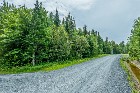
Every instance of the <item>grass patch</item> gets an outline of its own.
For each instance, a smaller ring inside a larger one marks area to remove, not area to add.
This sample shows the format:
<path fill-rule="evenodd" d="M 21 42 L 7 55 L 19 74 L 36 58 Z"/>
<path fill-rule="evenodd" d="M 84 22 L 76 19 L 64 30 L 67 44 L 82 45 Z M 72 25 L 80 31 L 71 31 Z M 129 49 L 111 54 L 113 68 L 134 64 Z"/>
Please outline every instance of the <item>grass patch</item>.
<path fill-rule="evenodd" d="M 77 64 L 78 64 L 89 61 L 89 60 L 99 58 L 104 56 L 108 56 L 105 54 L 101 54 L 103 55 L 100 55 L 88 58 L 79 59 L 75 60 L 71 60 L 62 62 L 50 62 L 49 64 L 49 62 L 41 64 L 42 65 L 31 66 L 27 65 L 29 66 L 18 67 L 14 67 L 10 69 L 11 68 L 5 68 L 1 67 L 0 70 L 0 74 L 10 74 L 25 73 L 35 72 L 42 71 L 51 71 L 60 69 L 66 67 L 71 66 Z"/>

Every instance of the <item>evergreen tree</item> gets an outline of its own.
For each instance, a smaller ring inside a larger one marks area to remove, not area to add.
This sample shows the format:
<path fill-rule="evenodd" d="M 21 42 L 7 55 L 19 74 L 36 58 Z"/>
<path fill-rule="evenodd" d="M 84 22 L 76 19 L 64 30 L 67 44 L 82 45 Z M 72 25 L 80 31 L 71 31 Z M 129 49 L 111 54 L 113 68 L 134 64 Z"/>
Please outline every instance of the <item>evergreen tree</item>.
<path fill-rule="evenodd" d="M 60 25 L 60 22 L 58 10 L 56 8 L 56 13 L 54 17 L 54 23 L 56 26 L 57 27 L 61 26 Z"/>
<path fill-rule="evenodd" d="M 64 21 L 64 19 L 63 18 L 63 23 L 66 31 L 69 35 L 70 38 L 72 38 L 72 36 L 75 30 L 76 30 L 76 26 L 74 18 L 70 15 L 70 12 Z"/>
<path fill-rule="evenodd" d="M 48 22 L 47 20 L 48 27 L 53 25 L 54 23 L 54 16 L 52 12 L 50 14 L 49 12 Z"/>
<path fill-rule="evenodd" d="M 120 48 L 121 49 L 119 49 L 121 53 L 123 53 L 124 55 L 125 51 L 125 42 L 123 41 L 119 44 Z"/>
<path fill-rule="evenodd" d="M 88 26 L 84 25 L 83 30 L 84 35 L 87 35 L 88 34 L 87 27 Z"/>
<path fill-rule="evenodd" d="M 98 34 L 97 38 L 98 44 L 98 54 L 102 54 L 103 52 L 103 39 L 101 37 L 99 31 Z"/>

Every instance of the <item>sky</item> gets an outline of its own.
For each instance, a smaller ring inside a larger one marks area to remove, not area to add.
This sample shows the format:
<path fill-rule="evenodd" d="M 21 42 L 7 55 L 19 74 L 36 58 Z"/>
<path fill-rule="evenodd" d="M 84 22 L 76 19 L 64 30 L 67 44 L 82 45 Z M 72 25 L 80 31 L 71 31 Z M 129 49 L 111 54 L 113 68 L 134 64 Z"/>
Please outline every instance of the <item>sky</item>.
<path fill-rule="evenodd" d="M 108 36 L 109 40 L 113 40 L 117 42 L 118 43 L 122 41 L 128 42 L 127 41 L 127 40 L 130 35 L 131 30 L 134 23 L 134 20 L 140 17 L 140 0 L 40 0 L 38 1 L 43 2 L 43 6 L 45 7 L 47 11 L 52 11 L 54 12 L 56 8 L 58 9 L 61 17 L 63 17 L 67 15 L 70 12 L 73 17 L 75 18 L 77 25 L 77 27 L 82 27 L 86 24 L 89 30 L 93 29 L 99 32 L 100 32 L 100 34 L 104 39 Z M 34 7 L 34 4 L 36 0 L 5 0 L 16 5 L 21 5 L 25 4 L 27 7 L 32 8 Z M 0 0 L 1 3 L 4 0 Z"/>

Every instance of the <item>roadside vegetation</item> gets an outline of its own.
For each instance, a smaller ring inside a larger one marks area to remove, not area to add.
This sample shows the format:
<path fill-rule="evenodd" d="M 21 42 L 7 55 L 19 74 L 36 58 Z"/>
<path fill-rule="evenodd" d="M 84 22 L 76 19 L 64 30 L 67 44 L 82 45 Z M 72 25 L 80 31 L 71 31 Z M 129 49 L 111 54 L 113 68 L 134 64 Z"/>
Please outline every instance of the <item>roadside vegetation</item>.
<path fill-rule="evenodd" d="M 32 72 L 42 70 L 43 68 L 47 70 L 53 70 L 61 68 L 66 66 L 68 65 L 53 65 L 56 64 L 71 63 L 67 66 L 74 64 L 82 62 L 89 58 L 94 56 L 95 57 L 99 55 L 106 54 L 114 54 L 127 53 L 127 45 L 126 47 L 123 40 L 120 44 L 115 43 L 115 41 L 109 41 L 107 37 L 104 41 L 99 32 L 95 31 L 94 29 L 90 30 L 88 30 L 86 25 L 82 28 L 78 28 L 77 29 L 75 20 L 70 13 L 66 16 L 64 18 L 60 18 L 57 8 L 55 13 L 49 12 L 43 7 L 43 3 L 38 2 L 38 0 L 37 0 L 34 8 L 30 9 L 25 6 L 18 6 L 18 7 L 13 4 L 9 4 L 9 3 L 4 1 L 2 5 L 0 7 L 0 39 L 0 67 L 1 73 L 8 73 L 11 71 L 12 73 L 21 72 Z M 5 69 L 9 69 L 6 72 Z M 46 68 L 46 67 L 50 67 L 50 68 Z M 68 61 L 71 60 L 73 61 Z"/>
<path fill-rule="evenodd" d="M 134 22 L 133 29 L 132 27 L 131 34 L 128 40 L 127 47 L 129 55 L 129 57 L 127 59 L 127 63 L 129 67 L 130 70 L 131 68 L 131 71 L 137 79 L 137 81 L 139 84 L 138 83 L 139 87 L 138 89 L 140 93 L 140 17 L 138 17 Z M 135 85 L 137 85 L 136 82 Z M 136 93 L 138 93 L 137 91 Z"/>
<path fill-rule="evenodd" d="M 135 20 L 133 27 L 133 29 L 131 31 L 131 37 L 130 35 L 128 43 L 129 49 L 128 47 L 129 51 L 129 55 L 131 60 L 136 60 L 140 62 L 140 16 L 139 18 Z"/>
<path fill-rule="evenodd" d="M 132 89 L 132 93 L 140 93 L 140 82 L 139 84 L 140 80 L 140 69 L 138 68 L 133 64 L 131 62 L 128 55 L 123 55 L 123 56 L 120 61 L 120 64 L 123 69 L 124 69 L 128 76 L 127 75 L 128 82 L 129 80 L 129 85 L 130 85 Z"/>
<path fill-rule="evenodd" d="M 25 73 L 36 72 L 41 71 L 45 71 L 46 72 L 60 69 L 66 67 L 78 64 L 89 61 L 90 60 L 91 60 L 102 57 L 107 56 L 107 54 L 104 54 L 100 55 L 88 58 L 79 59 L 66 61 L 61 62 L 63 61 L 53 62 L 45 63 L 34 66 L 30 65 L 28 65 L 20 67 L 5 68 L 0 68 L 0 74 L 10 74 Z"/>

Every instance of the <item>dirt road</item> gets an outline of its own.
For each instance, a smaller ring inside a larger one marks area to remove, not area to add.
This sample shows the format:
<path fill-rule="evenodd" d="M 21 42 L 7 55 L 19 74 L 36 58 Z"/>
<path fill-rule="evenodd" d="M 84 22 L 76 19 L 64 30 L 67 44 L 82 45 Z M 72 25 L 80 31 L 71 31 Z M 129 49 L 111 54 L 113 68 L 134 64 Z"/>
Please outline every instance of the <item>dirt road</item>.
<path fill-rule="evenodd" d="M 108 56 L 104 57 L 94 60 L 80 64 L 72 66 L 62 69 L 56 71 L 48 72 L 42 72 L 32 73 L 20 74 L 14 75 L 16 74 L 8 75 L 0 75 L 0 93 L 131 93 L 131 90 L 128 83 L 126 74 L 125 73 L 121 67 L 120 68 L 119 61 L 120 55 L 110 55 L 112 56 Z"/>

